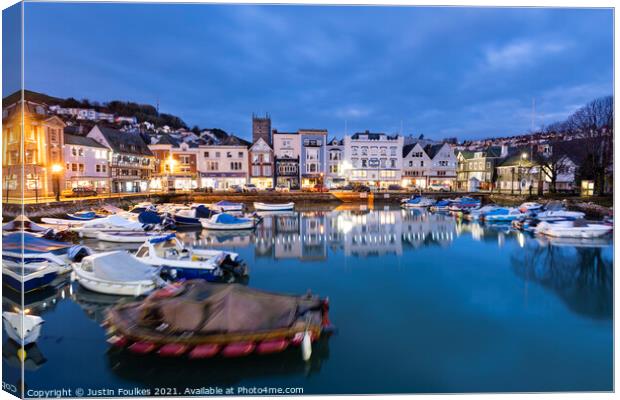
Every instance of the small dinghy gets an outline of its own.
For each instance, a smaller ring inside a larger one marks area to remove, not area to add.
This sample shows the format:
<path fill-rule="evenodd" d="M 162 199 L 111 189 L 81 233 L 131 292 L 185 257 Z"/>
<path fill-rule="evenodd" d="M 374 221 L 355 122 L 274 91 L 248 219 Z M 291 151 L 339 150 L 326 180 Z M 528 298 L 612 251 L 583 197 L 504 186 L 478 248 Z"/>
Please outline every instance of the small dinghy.
<path fill-rule="evenodd" d="M 217 214 L 208 219 L 200 219 L 202 225 L 205 229 L 218 230 L 238 230 L 251 229 L 255 228 L 259 221 L 255 218 L 241 218 L 225 213 Z"/>
<path fill-rule="evenodd" d="M 125 296 L 140 296 L 148 293 L 156 288 L 163 286 L 165 282 L 159 277 L 160 269 L 140 261 L 125 251 L 113 251 L 89 256 L 82 259 L 80 263 L 74 263 L 74 271 L 76 279 L 82 286 L 89 290 L 100 293 Z"/>
<path fill-rule="evenodd" d="M 17 343 L 26 346 L 37 341 L 41 332 L 41 327 L 44 321 L 41 317 L 32 315 L 5 311 L 2 313 L 4 329 L 8 336 Z"/>
<path fill-rule="evenodd" d="M 443 212 L 448 211 L 450 206 L 454 201 L 455 200 L 439 200 L 441 201 L 437 201 L 434 205 L 430 207 L 430 210 L 434 212 Z"/>
<path fill-rule="evenodd" d="M 507 222 L 511 222 L 516 219 L 520 218 L 524 216 L 517 208 L 507 207 L 498 207 L 484 214 L 483 217 L 484 222 L 489 223 Z"/>
<path fill-rule="evenodd" d="M 89 221 L 100 217 L 93 211 L 80 211 L 82 212 L 71 213 L 67 213 L 67 218 L 70 220 L 85 221 Z"/>
<path fill-rule="evenodd" d="M 284 203 L 270 203 L 254 202 L 253 205 L 256 211 L 289 211 L 294 209 L 294 202 Z"/>
<path fill-rule="evenodd" d="M 463 217 L 465 220 L 472 221 L 478 221 L 484 218 L 484 215 L 498 208 L 498 206 L 496 205 L 486 205 L 478 209 L 468 210 L 463 213 Z"/>
<path fill-rule="evenodd" d="M 401 206 L 407 208 L 414 208 L 421 207 L 419 208 L 429 207 L 435 204 L 435 200 L 428 198 L 420 196 L 414 196 L 414 197 L 407 199 L 403 199 L 401 202 Z"/>
<path fill-rule="evenodd" d="M 2 225 L 3 234 L 12 232 L 23 231 L 33 233 L 43 233 L 51 229 L 39 225 L 33 222 L 27 217 L 24 215 L 19 215 L 13 220 L 7 223 Z"/>
<path fill-rule="evenodd" d="M 161 239 L 166 237 L 169 233 L 145 232 L 99 232 L 97 235 L 97 239 L 102 241 L 116 243 L 143 243 L 151 239 Z"/>
<path fill-rule="evenodd" d="M 309 360 L 312 352 L 312 342 L 332 331 L 328 316 L 329 305 L 327 300 L 308 294 L 300 296 L 276 294 L 249 288 L 238 284 L 224 285 L 192 280 L 181 284 L 157 290 L 141 301 L 117 305 L 109 310 L 104 324 L 109 335 L 108 342 L 113 346 L 123 348 L 134 354 L 156 354 L 163 357 L 186 357 L 192 359 L 204 359 L 219 355 L 225 357 L 239 357 L 254 354 L 269 354 L 283 351 L 290 346 L 301 346 L 302 359 Z"/>
<path fill-rule="evenodd" d="M 241 203 L 237 203 L 224 200 L 222 200 L 212 205 L 210 209 L 221 212 L 240 211 L 244 211 L 244 205 Z"/>
<path fill-rule="evenodd" d="M 475 209 L 480 208 L 481 204 L 481 200 L 468 197 L 462 197 L 455 201 L 452 201 L 448 207 L 449 211 L 458 211 L 471 210 Z"/>
<path fill-rule="evenodd" d="M 63 229 L 68 228 L 81 226 L 88 221 L 72 220 L 68 219 L 52 218 L 44 217 L 40 220 L 46 224 L 54 227 Z"/>
<path fill-rule="evenodd" d="M 98 218 L 90 221 L 86 221 L 80 226 L 70 227 L 69 229 L 76 232 L 82 237 L 95 238 L 101 232 L 109 232 L 107 233 L 116 232 L 144 232 L 144 228 L 142 223 L 135 221 L 131 221 L 116 215 L 112 215 L 104 218 Z"/>
<path fill-rule="evenodd" d="M 2 264 L 3 284 L 19 292 L 28 292 L 46 287 L 51 284 L 61 275 L 68 273 L 71 269 L 71 262 L 78 260 L 90 253 L 89 249 L 83 246 L 65 242 L 60 242 L 46 239 L 31 233 L 15 232 L 4 237 L 2 245 Z"/>
<path fill-rule="evenodd" d="M 173 234 L 160 239 L 151 239 L 140 246 L 136 253 L 135 257 L 142 262 L 153 266 L 162 268 L 162 275 L 174 280 L 181 279 L 204 279 L 210 281 L 227 281 L 247 277 L 247 267 L 237 253 L 215 250 L 188 248 Z"/>
<path fill-rule="evenodd" d="M 585 213 L 581 212 L 573 211 L 568 211 L 562 202 L 558 201 L 551 201 L 545 205 L 541 212 L 536 213 L 536 217 L 540 220 L 549 222 L 581 219 L 585 217 Z"/>
<path fill-rule="evenodd" d="M 551 222 L 543 221 L 537 225 L 534 231 L 535 233 L 560 238 L 598 238 L 606 235 L 612 231 L 614 227 L 598 222 L 588 221 L 581 219 L 573 220 Z"/>

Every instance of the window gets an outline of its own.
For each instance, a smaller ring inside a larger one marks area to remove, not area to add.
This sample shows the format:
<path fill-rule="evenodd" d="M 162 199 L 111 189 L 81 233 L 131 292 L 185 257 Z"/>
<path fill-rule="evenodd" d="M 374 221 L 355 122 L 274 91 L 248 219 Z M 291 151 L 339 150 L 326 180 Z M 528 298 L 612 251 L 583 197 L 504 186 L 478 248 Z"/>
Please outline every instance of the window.
<path fill-rule="evenodd" d="M 103 173 L 107 172 L 107 167 L 104 163 L 104 165 L 102 165 L 102 172 L 105 172 Z"/>
<path fill-rule="evenodd" d="M 207 171 L 217 171 L 218 169 L 218 162 L 216 161 L 210 161 L 208 162 L 207 163 Z"/>
<path fill-rule="evenodd" d="M 413 165 L 413 161 L 409 161 L 409 167 L 412 167 Z"/>
<path fill-rule="evenodd" d="M 78 148 L 78 155 L 80 156 L 84 156 L 84 153 L 83 148 L 79 147 L 81 148 Z"/>
<path fill-rule="evenodd" d="M 81 162 L 78 166 L 79 172 L 82 172 L 83 174 L 84 170 L 84 164 L 81 164 Z"/>
<path fill-rule="evenodd" d="M 391 168 L 395 168 L 396 166 L 396 159 L 390 159 L 390 166 Z"/>
<path fill-rule="evenodd" d="M 423 167 L 424 167 L 424 161 L 422 161 L 424 160 L 420 161 L 420 166 Z"/>
<path fill-rule="evenodd" d="M 446 160 L 440 160 L 439 162 L 439 166 L 446 167 L 449 165 L 448 161 Z"/>
<path fill-rule="evenodd" d="M 396 146 L 391 146 L 390 149 L 390 155 L 392 156 L 396 156 L 397 148 Z"/>
<path fill-rule="evenodd" d="M 76 163 L 72 163 L 71 168 L 72 172 L 76 172 L 78 171 L 78 167 Z"/>
<path fill-rule="evenodd" d="M 97 164 L 96 167 L 96 172 L 101 172 L 101 165 Z"/>
<path fill-rule="evenodd" d="M 216 158 L 220 158 L 221 155 L 220 152 L 215 152 L 215 156 Z"/>
<path fill-rule="evenodd" d="M 189 165 L 190 163 L 190 156 L 188 155 L 181 155 L 180 158 L 180 163 L 183 165 Z"/>
<path fill-rule="evenodd" d="M 356 146 L 354 146 L 350 149 L 352 149 L 352 155 L 358 155 L 358 147 Z"/>
<path fill-rule="evenodd" d="M 361 162 L 362 168 L 366 168 L 367 166 L 367 159 L 362 159 Z"/>
<path fill-rule="evenodd" d="M 77 156 L 77 149 L 76 147 L 72 147 L 71 149 L 71 153 L 73 156 Z"/>
<path fill-rule="evenodd" d="M 270 176 L 272 175 L 271 166 L 264 166 L 263 168 L 263 172 L 265 176 Z"/>
<path fill-rule="evenodd" d="M 243 152 L 238 152 L 238 158 L 243 158 Z"/>
<path fill-rule="evenodd" d="M 368 147 L 366 146 L 362 146 L 361 151 L 363 156 L 364 155 L 368 155 Z"/>
<path fill-rule="evenodd" d="M 71 164 L 70 163 L 66 163 L 66 169 L 68 172 L 71 168 Z"/>
<path fill-rule="evenodd" d="M 230 169 L 233 170 L 241 170 L 242 168 L 242 163 L 240 162 L 231 162 L 230 165 Z"/>
<path fill-rule="evenodd" d="M 205 158 L 209 158 L 209 152 L 207 151 L 206 150 L 203 154 Z"/>

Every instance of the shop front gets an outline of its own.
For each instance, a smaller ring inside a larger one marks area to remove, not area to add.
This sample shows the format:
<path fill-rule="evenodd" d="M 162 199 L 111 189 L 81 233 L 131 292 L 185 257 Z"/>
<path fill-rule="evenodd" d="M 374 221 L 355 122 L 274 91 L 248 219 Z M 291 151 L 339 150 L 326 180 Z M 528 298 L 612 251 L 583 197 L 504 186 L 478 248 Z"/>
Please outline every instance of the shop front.
<path fill-rule="evenodd" d="M 257 188 L 262 189 L 268 189 L 273 188 L 273 178 L 271 177 L 251 177 L 250 179 L 250 183 L 255 185 Z"/>
<path fill-rule="evenodd" d="M 225 190 L 231 187 L 236 185 L 241 186 L 247 183 L 247 178 L 245 173 L 235 173 L 232 172 L 228 173 L 201 173 L 200 184 L 200 188 L 207 188 L 215 190 Z"/>

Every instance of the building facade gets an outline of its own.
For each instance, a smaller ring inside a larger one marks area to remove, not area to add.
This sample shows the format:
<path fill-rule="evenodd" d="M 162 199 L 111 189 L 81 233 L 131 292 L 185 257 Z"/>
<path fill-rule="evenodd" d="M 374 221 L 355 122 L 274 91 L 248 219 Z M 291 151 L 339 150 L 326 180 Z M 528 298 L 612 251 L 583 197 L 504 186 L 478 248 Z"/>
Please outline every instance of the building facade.
<path fill-rule="evenodd" d="M 235 136 L 231 135 L 216 145 L 202 145 L 198 147 L 198 170 L 200 174 L 200 179 L 199 186 L 205 188 L 210 188 L 216 190 L 225 190 L 234 185 L 242 186 L 248 182 L 248 161 L 249 163 L 248 149 L 249 143 Z"/>
<path fill-rule="evenodd" d="M 432 161 L 424 149 L 421 143 L 417 142 L 418 143 L 405 145 L 403 148 L 402 175 L 402 186 L 422 190 L 426 189 L 428 186 L 427 172 L 431 165 Z"/>
<path fill-rule="evenodd" d="M 367 131 L 362 133 L 356 133 L 350 136 L 345 136 L 344 141 L 344 154 L 345 162 L 351 165 L 351 169 L 349 175 L 349 181 L 352 183 L 362 184 L 378 188 L 385 188 L 392 184 L 400 184 L 401 182 L 403 137 L 398 135 L 391 136 L 384 133 L 371 133 Z"/>
<path fill-rule="evenodd" d="M 71 190 L 74 188 L 84 188 L 93 189 L 100 193 L 105 193 L 110 191 L 110 177 L 109 164 L 111 157 L 111 153 L 109 149 L 100 143 L 89 137 L 73 135 L 64 133 L 65 190 Z"/>
<path fill-rule="evenodd" d="M 301 185 L 300 178 L 300 162 L 301 146 L 300 137 L 297 132 L 279 132 L 273 129 L 272 134 L 274 157 L 274 184 L 284 186 L 293 190 L 300 189 Z"/>
<path fill-rule="evenodd" d="M 3 160 L 2 176 L 5 201 L 12 202 L 15 198 L 19 203 L 23 194 L 23 199 L 37 199 L 44 196 L 52 196 L 61 191 L 64 186 L 64 156 L 63 151 L 64 139 L 63 130 L 65 126 L 64 122 L 57 116 L 49 115 L 44 105 L 29 101 L 20 100 L 3 108 L 2 128 Z"/>
<path fill-rule="evenodd" d="M 347 184 L 347 178 L 345 173 L 344 156 L 344 141 L 335 138 L 327 143 L 326 150 L 327 155 L 326 168 L 326 175 L 325 184 L 330 188 L 337 188 Z"/>
<path fill-rule="evenodd" d="M 111 150 L 111 155 L 109 165 L 112 192 L 116 193 L 131 192 L 145 192 L 149 190 L 155 167 L 155 157 L 139 133 L 135 132 L 124 132 L 116 129 L 95 125 L 87 135 L 87 137 L 91 138 Z"/>
<path fill-rule="evenodd" d="M 451 189 L 454 190 L 456 186 L 456 171 L 458 162 L 452 145 L 447 143 L 427 145 L 424 150 L 430 159 L 430 165 L 426 171 L 427 187 L 431 185 L 442 185 Z"/>
<path fill-rule="evenodd" d="M 183 142 L 179 143 L 164 136 L 155 144 L 149 145 L 149 148 L 153 153 L 155 157 L 155 169 L 153 178 L 150 185 L 151 190 L 161 190 L 165 191 L 176 190 L 189 190 L 197 188 L 199 183 L 198 162 L 199 149 L 196 147 L 192 147 L 187 143 Z"/>
<path fill-rule="evenodd" d="M 469 192 L 481 190 L 489 191 L 494 189 L 496 178 L 496 167 L 502 159 L 507 156 L 507 146 L 490 146 L 483 150 L 473 151 L 459 151 L 457 155 L 457 166 L 456 189 L 460 191 L 467 191 Z"/>
<path fill-rule="evenodd" d="M 274 181 L 273 174 L 274 170 L 273 151 L 267 142 L 263 138 L 259 138 L 249 149 L 249 169 L 250 183 L 255 185 L 260 189 L 264 189 L 273 188 Z"/>
<path fill-rule="evenodd" d="M 301 188 L 308 188 L 318 184 L 324 185 L 326 169 L 326 152 L 327 130 L 317 129 L 302 129 L 298 131 L 301 148 L 300 160 Z"/>

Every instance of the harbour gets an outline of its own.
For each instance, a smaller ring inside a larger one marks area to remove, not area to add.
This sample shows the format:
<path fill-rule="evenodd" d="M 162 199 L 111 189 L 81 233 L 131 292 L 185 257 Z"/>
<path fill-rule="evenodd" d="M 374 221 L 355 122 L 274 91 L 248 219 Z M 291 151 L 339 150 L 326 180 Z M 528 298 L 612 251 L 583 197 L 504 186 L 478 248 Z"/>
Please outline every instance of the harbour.
<path fill-rule="evenodd" d="M 613 246 L 610 237 L 573 241 L 515 230 L 508 224 L 490 224 L 469 221 L 448 213 L 432 213 L 425 209 L 401 208 L 392 204 L 346 204 L 338 206 L 296 206 L 294 211 L 267 213 L 254 230 L 221 232 L 201 228 L 177 231 L 175 236 L 187 247 L 237 252 L 249 267 L 248 287 L 278 293 L 313 293 L 330 298 L 330 318 L 337 331 L 312 343 L 312 356 L 304 362 L 299 346 L 275 354 L 228 358 L 220 356 L 196 361 L 185 357 L 162 358 L 154 354 L 140 355 L 109 345 L 103 323 L 110 307 L 129 300 L 90 291 L 68 278 L 57 287 L 25 294 L 29 314 L 40 316 L 46 320 L 39 340 L 27 350 L 26 357 L 33 357 L 25 372 L 26 387 L 70 387 L 77 384 L 94 389 L 108 387 L 111 382 L 120 389 L 170 387 L 180 391 L 207 386 L 235 387 L 246 386 L 302 387 L 305 394 L 338 393 L 368 393 L 389 387 L 395 393 L 408 392 L 421 393 L 509 391 L 611 390 Z M 115 244 L 84 237 L 78 241 L 96 252 L 124 249 L 134 251 L 140 244 Z M 2 310 L 13 310 L 20 302 L 6 295 Z M 76 352 L 90 360 L 87 366 L 74 365 Z M 511 369 L 496 368 L 496 357 L 501 358 Z M 58 379 L 59 367 L 73 372 Z M 12 349 L 3 331 L 4 348 Z"/>

